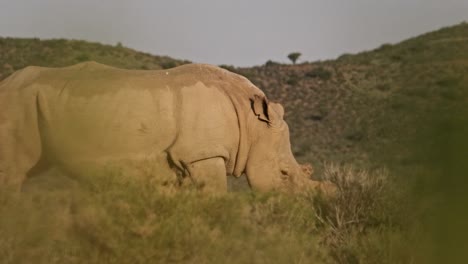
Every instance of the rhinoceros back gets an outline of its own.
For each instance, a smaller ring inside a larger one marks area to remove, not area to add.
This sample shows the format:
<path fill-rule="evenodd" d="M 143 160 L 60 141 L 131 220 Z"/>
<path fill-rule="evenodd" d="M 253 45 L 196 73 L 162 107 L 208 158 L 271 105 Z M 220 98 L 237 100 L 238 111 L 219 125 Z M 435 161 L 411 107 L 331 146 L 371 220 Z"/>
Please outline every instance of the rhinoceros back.
<path fill-rule="evenodd" d="M 9 164 L 16 168 L 8 169 L 10 175 L 23 175 L 32 171 L 45 159 L 48 163 L 75 173 L 105 164 L 115 165 L 124 169 L 129 164 L 138 169 L 153 166 L 160 175 L 169 175 L 187 164 L 211 158 L 223 158 L 227 173 L 233 173 L 235 165 L 238 172 L 242 172 L 248 149 L 248 142 L 244 124 L 250 105 L 249 96 L 262 92 L 244 78 L 216 67 L 205 65 L 188 65 L 169 70 L 149 71 L 123 70 L 91 62 L 87 62 L 64 68 L 49 68 L 33 67 L 16 73 L 8 81 L 1 84 L 0 98 L 7 103 L 8 114 L 0 114 L 5 120 L 0 123 L 1 144 L 9 144 L 0 154 L 0 165 Z M 13 138 L 22 138 L 21 142 L 12 142 Z M 22 158 L 27 157 L 21 164 L 15 161 Z M 243 141 L 240 133 L 243 126 L 244 132 Z M 5 159 L 15 155 L 19 158 Z"/>
<path fill-rule="evenodd" d="M 58 159 L 69 161 L 104 159 L 130 159 L 151 154 L 165 149 L 174 141 L 176 133 L 175 110 L 175 95 L 173 90 L 155 83 L 151 72 L 125 71 L 93 63 L 60 69 L 45 70 L 33 85 L 37 93 L 37 106 L 42 142 L 46 149 Z"/>

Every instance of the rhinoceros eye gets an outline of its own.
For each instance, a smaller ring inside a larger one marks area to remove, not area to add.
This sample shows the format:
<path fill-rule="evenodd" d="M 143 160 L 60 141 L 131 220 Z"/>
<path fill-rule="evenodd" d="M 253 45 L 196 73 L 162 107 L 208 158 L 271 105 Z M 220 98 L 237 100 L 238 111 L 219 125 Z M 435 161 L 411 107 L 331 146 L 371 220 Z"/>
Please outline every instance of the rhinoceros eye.
<path fill-rule="evenodd" d="M 281 169 L 281 177 L 284 181 L 285 180 L 289 178 L 289 174 L 287 169 Z"/>

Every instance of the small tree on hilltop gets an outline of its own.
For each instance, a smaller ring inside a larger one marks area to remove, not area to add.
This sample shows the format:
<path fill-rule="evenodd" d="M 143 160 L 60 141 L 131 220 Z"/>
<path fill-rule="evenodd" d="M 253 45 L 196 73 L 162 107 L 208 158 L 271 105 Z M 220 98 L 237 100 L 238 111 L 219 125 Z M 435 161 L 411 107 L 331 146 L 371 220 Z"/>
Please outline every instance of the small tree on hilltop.
<path fill-rule="evenodd" d="M 297 59 L 301 56 L 301 53 L 297 52 L 292 52 L 294 53 L 290 53 L 288 56 L 288 58 L 293 62 L 291 63 L 296 64 Z"/>

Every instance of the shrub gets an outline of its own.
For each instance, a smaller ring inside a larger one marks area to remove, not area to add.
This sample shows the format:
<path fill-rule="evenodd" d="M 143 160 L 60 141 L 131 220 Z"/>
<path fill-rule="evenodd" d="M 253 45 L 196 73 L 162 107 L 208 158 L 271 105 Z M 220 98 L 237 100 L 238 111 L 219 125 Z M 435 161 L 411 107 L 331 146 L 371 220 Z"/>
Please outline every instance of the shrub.
<path fill-rule="evenodd" d="M 390 83 L 381 83 L 377 85 L 376 88 L 378 90 L 383 92 L 387 92 L 388 91 L 392 89 L 390 88 L 392 88 Z"/>
<path fill-rule="evenodd" d="M 327 80 L 331 79 L 332 75 L 332 72 L 328 70 L 323 67 L 318 67 L 306 73 L 306 77 L 313 78 L 318 78 L 326 81 Z"/>
<path fill-rule="evenodd" d="M 168 69 L 176 67 L 178 65 L 173 61 L 167 61 L 160 63 L 160 66 L 164 69 Z"/>
<path fill-rule="evenodd" d="M 345 53 L 341 55 L 338 57 L 339 62 L 340 61 L 345 60 L 347 60 L 351 59 L 354 55 L 353 55 L 349 53 Z"/>
<path fill-rule="evenodd" d="M 299 83 L 299 77 L 296 75 L 291 75 L 286 81 L 287 84 L 293 86 L 297 86 Z"/>
<path fill-rule="evenodd" d="M 461 81 L 463 79 L 457 76 L 448 76 L 450 77 L 446 77 L 440 78 L 440 79 L 436 81 L 436 84 L 442 87 L 457 86 Z"/>
<path fill-rule="evenodd" d="M 338 195 L 330 200 L 323 206 L 316 207 L 319 209 L 317 216 L 323 222 L 327 222 L 336 230 L 344 228 L 349 225 L 364 226 L 372 221 L 372 217 L 374 212 L 379 209 L 383 209 L 383 192 L 389 185 L 388 173 L 385 169 L 372 174 L 365 170 L 359 170 L 349 166 L 341 166 L 333 165 L 326 165 L 324 173 L 324 179 L 334 183 L 338 189 Z"/>
<path fill-rule="evenodd" d="M 390 59 L 395 62 L 398 62 L 403 60 L 403 56 L 399 54 L 394 54 L 390 56 Z"/>
<path fill-rule="evenodd" d="M 223 65 L 219 65 L 219 67 L 232 72 L 237 73 L 237 71 L 235 67 L 236 66 L 221 64 Z"/>
<path fill-rule="evenodd" d="M 402 205 L 398 203 L 400 197 L 390 180 L 388 171 L 384 169 L 371 172 L 354 168 L 350 166 L 339 166 L 328 163 L 325 167 L 323 178 L 333 183 L 337 188 L 336 194 L 332 196 L 321 196 L 314 200 L 315 215 L 320 225 L 328 230 L 328 234 L 324 236 L 324 242 L 330 249 L 330 254 L 337 263 L 407 263 L 411 257 L 409 246 L 405 236 L 408 235 L 400 228 L 404 225 L 402 219 L 410 215 L 403 216 L 398 207 Z M 369 243 L 368 239 L 374 240 L 375 244 Z M 382 259 L 382 254 L 387 257 Z"/>
<path fill-rule="evenodd" d="M 83 53 L 79 55 L 74 59 L 79 62 L 88 61 L 90 58 L 87 54 Z"/>
<path fill-rule="evenodd" d="M 393 46 L 392 44 L 386 43 L 384 44 L 382 44 L 378 49 L 377 47 L 377 51 L 382 51 L 384 52 L 391 49 Z"/>
<path fill-rule="evenodd" d="M 269 60 L 265 63 L 265 67 L 270 67 L 282 65 L 280 63 L 270 60 Z"/>

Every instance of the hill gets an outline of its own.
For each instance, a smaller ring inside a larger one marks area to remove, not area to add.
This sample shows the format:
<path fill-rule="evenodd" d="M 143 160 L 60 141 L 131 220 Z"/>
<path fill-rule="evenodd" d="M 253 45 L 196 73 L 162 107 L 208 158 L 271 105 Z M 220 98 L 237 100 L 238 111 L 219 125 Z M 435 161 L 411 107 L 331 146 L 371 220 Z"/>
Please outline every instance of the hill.
<path fill-rule="evenodd" d="M 59 67 L 66 66 L 89 60 L 94 60 L 106 64 L 122 68 L 135 69 L 160 69 L 173 67 L 190 62 L 183 60 L 178 60 L 165 56 L 156 56 L 146 53 L 137 51 L 124 47 L 119 42 L 116 46 L 106 45 L 77 40 L 56 39 L 50 40 L 42 40 L 35 38 L 0 38 L 0 80 L 5 78 L 10 74 L 15 71 L 30 65 L 40 66 Z"/>
<path fill-rule="evenodd" d="M 374 50 L 353 55 L 345 54 L 334 60 L 296 65 L 282 65 L 269 61 L 264 66 L 249 68 L 239 68 L 227 67 L 248 77 L 268 95 L 270 99 L 281 102 L 285 105 L 288 123 L 291 127 L 292 143 L 296 156 L 303 161 L 308 161 L 319 167 L 323 162 L 353 163 L 367 166 L 383 162 L 388 166 L 411 166 L 420 162 L 420 157 L 415 157 L 415 150 L 425 147 L 430 148 L 434 140 L 424 141 L 429 134 L 420 134 L 432 130 L 435 123 L 450 120 L 455 108 L 463 106 L 467 102 L 468 84 L 468 24 L 464 23 L 451 27 L 445 28 L 410 39 L 394 45 L 385 44 Z"/>
<path fill-rule="evenodd" d="M 385 44 L 374 50 L 353 55 L 345 54 L 334 60 L 293 65 L 281 64 L 270 61 L 261 66 L 249 68 L 223 67 L 246 76 L 266 93 L 271 100 L 281 102 L 286 108 L 286 118 L 291 129 L 293 151 L 299 160 L 313 163 L 319 173 L 325 162 L 344 163 L 370 167 L 381 161 L 387 164 L 410 165 L 417 162 L 408 147 L 408 140 L 417 137 L 416 132 L 423 130 L 424 118 L 435 117 L 428 112 L 440 113 L 437 106 L 452 107 L 466 100 L 468 56 L 468 24 L 464 23 L 451 27 L 444 28 L 393 45 Z M 51 66 L 64 66 L 87 60 L 92 60 L 121 68 L 148 69 L 168 68 L 190 62 L 139 52 L 119 45 L 113 46 L 66 39 L 51 40 L 0 38 L 0 79 L 28 65 Z"/>

